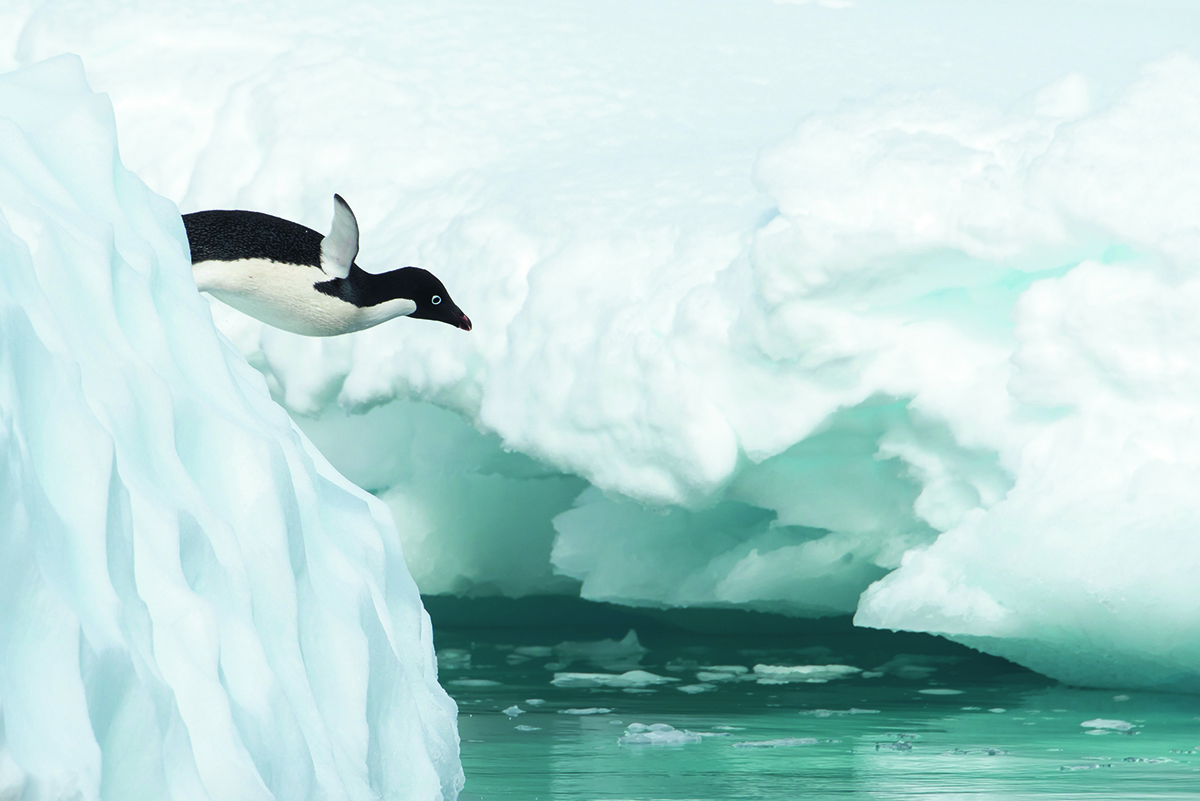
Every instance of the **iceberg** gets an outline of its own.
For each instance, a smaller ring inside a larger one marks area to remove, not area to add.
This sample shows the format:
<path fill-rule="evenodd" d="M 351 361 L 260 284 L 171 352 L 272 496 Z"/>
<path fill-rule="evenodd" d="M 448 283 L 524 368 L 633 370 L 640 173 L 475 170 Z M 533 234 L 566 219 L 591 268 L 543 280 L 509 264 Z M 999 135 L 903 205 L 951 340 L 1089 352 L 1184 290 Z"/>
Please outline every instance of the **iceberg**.
<path fill-rule="evenodd" d="M 79 58 L 64 55 L 0 77 L 0 798 L 75 799 L 454 799 L 462 785 L 454 702 L 439 688 L 430 627 L 387 507 L 340 476 L 271 399 L 261 375 L 218 333 L 192 279 L 182 222 L 174 204 L 149 190 L 119 159 L 112 104 L 89 88 Z"/>
<path fill-rule="evenodd" d="M 318 342 L 270 329 L 214 302 L 213 317 L 329 462 L 392 509 L 413 576 L 424 592 L 514 596 L 555 593 L 646 607 L 727 606 L 806 616 L 854 615 L 858 625 L 931 632 L 1007 657 L 1062 680 L 1085 685 L 1200 689 L 1196 527 L 1198 332 L 1200 61 L 1193 41 L 1196 4 L 1169 2 L 1158 16 L 1111 4 L 1087 12 L 954 4 L 704 2 L 704 14 L 661 3 L 662 26 L 641 25 L 644 4 L 486 6 L 457 0 L 420 12 L 367 1 L 343 10 L 301 1 L 287 14 L 244 14 L 229 0 L 146 8 L 112 0 L 48 3 L 2 11 L 0 62 L 27 63 L 66 51 L 81 53 L 97 86 L 112 95 L 128 161 L 151 187 L 189 211 L 240 205 L 323 227 L 331 190 L 343 193 L 360 213 L 364 269 L 420 264 L 442 275 L 477 325 L 469 337 L 393 321 L 353 336 Z M 870 55 L 846 44 L 847 25 L 880 45 Z"/>

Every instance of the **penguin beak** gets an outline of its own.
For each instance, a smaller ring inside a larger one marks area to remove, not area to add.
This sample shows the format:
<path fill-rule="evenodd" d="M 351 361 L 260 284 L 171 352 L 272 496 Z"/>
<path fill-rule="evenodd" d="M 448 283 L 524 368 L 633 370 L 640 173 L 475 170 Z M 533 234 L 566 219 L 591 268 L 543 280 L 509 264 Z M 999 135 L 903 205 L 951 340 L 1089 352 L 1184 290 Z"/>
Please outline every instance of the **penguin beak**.
<path fill-rule="evenodd" d="M 466 331 L 472 331 L 472 324 L 469 318 L 460 310 L 456 310 L 455 319 L 453 323 L 457 327 Z"/>

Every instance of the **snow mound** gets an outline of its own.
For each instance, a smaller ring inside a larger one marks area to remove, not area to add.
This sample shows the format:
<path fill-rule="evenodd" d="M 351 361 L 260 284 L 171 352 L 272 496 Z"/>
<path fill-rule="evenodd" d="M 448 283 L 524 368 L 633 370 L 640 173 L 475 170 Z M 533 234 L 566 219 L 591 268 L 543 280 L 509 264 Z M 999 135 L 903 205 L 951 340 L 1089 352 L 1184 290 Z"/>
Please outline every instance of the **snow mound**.
<path fill-rule="evenodd" d="M 453 799 L 462 785 L 453 703 L 437 684 L 430 629 L 387 508 L 339 476 L 271 399 L 261 377 L 217 332 L 192 280 L 183 227 L 175 205 L 153 193 L 119 161 L 112 105 L 88 87 L 79 58 L 64 56 L 0 77 L 0 709 L 0 797 L 49 799 Z"/>

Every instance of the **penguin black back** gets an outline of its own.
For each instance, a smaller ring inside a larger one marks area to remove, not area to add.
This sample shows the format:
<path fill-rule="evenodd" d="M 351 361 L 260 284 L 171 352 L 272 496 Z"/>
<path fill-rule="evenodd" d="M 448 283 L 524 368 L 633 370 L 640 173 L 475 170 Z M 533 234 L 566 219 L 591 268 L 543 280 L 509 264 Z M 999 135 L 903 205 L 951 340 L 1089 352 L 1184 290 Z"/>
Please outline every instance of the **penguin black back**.
<path fill-rule="evenodd" d="M 207 261 L 235 261 L 245 259 L 257 259 L 319 267 L 321 260 L 321 244 L 323 235 L 301 224 L 260 212 L 225 210 L 208 210 L 182 215 L 189 243 L 193 265 Z"/>
<path fill-rule="evenodd" d="M 442 282 L 426 270 L 410 266 L 378 274 L 365 272 L 353 261 L 358 252 L 359 226 L 348 204 L 338 195 L 334 195 L 334 217 L 329 234 L 325 236 L 303 225 L 264 213 L 240 210 L 209 210 L 183 215 L 197 288 L 264 322 L 291 332 L 313 336 L 331 336 L 364 329 L 400 315 L 439 321 L 470 331 L 471 321 L 451 299 Z"/>

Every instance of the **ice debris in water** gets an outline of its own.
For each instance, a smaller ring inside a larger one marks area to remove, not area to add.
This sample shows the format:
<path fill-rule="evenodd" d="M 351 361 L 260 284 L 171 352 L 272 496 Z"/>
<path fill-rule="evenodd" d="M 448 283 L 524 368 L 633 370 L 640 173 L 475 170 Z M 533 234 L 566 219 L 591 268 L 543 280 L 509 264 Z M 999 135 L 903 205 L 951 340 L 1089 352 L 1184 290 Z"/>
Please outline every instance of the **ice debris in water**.
<path fill-rule="evenodd" d="M 542 728 L 523 724 L 514 726 L 514 730 L 524 732 L 537 731 Z"/>
<path fill-rule="evenodd" d="M 917 691 L 921 694 L 937 696 L 944 696 L 959 695 L 964 693 L 964 691 L 955 689 L 943 688 L 925 688 Z"/>
<path fill-rule="evenodd" d="M 513 705 L 503 710 L 503 714 L 504 714 L 510 717 L 515 717 L 526 712 L 516 705 Z"/>
<path fill-rule="evenodd" d="M 760 684 L 815 683 L 825 683 L 831 680 L 842 679 L 862 672 L 860 668 L 843 665 L 809 665 L 787 666 L 758 664 L 753 667 L 755 681 Z"/>
<path fill-rule="evenodd" d="M 1102 768 L 1107 768 L 1111 767 L 1111 763 L 1103 762 L 1105 763 L 1093 763 L 1081 765 L 1069 766 L 1062 766 L 1058 769 L 1061 771 L 1079 771 L 1092 770 Z"/>
<path fill-rule="evenodd" d="M 1008 751 L 1002 749 L 994 748 L 964 749 L 956 748 L 944 753 L 947 755 L 968 755 L 997 756 L 1008 755 Z"/>
<path fill-rule="evenodd" d="M 463 649 L 447 648 L 436 651 L 438 670 L 451 670 L 468 669 L 471 665 L 471 654 L 469 650 Z"/>
<path fill-rule="evenodd" d="M 701 742 L 703 737 L 699 734 L 686 730 L 678 730 L 667 724 L 660 723 L 648 725 L 637 723 L 630 723 L 618 743 L 625 745 L 681 745 Z"/>
<path fill-rule="evenodd" d="M 155 194 L 120 162 L 112 101 L 90 89 L 79 57 L 61 56 L 0 76 L 0 678 L 0 798 L 73 799 L 412 799 L 453 798 L 463 785 L 453 703 L 438 685 L 430 624 L 402 555 L 400 536 L 386 507 L 335 471 L 270 395 L 263 379 L 213 326 L 208 304 L 196 291 L 183 224 L 174 203 Z"/>
<path fill-rule="evenodd" d="M 782 738 L 769 740 L 737 742 L 732 744 L 734 748 L 775 748 L 813 745 L 821 743 L 835 743 L 840 741 L 832 739 L 820 739 L 808 737 L 800 738 Z"/>
<path fill-rule="evenodd" d="M 1086 720 L 1079 725 L 1082 727 L 1094 730 L 1086 733 L 1107 733 L 1108 731 L 1121 732 L 1127 732 L 1134 728 L 1134 724 L 1127 721 L 1111 719 L 1098 719 Z"/>
<path fill-rule="evenodd" d="M 883 750 L 906 751 L 911 751 L 913 746 L 912 742 L 904 740 L 899 740 L 888 742 L 879 742 L 875 743 L 875 751 Z"/>
<path fill-rule="evenodd" d="M 720 665 L 716 666 L 706 666 L 696 671 L 696 678 L 701 682 L 717 682 L 736 681 L 750 673 L 749 668 L 739 665 Z"/>
<path fill-rule="evenodd" d="M 798 714 L 805 715 L 810 715 L 816 717 L 824 717 L 869 714 L 879 714 L 881 710 L 872 709 L 856 708 L 851 708 L 844 710 L 815 709 L 811 710 L 801 710 Z"/>
<path fill-rule="evenodd" d="M 489 687 L 500 686 L 502 682 L 486 679 L 470 679 L 464 678 L 452 680 L 449 683 L 453 685 L 464 687 Z"/>
<path fill-rule="evenodd" d="M 920 739 L 920 735 L 905 733 L 899 733 L 891 735 L 894 739 L 890 741 L 875 742 L 875 751 L 888 750 L 907 752 L 912 750 L 914 741 Z"/>
<path fill-rule="evenodd" d="M 636 666 L 648 649 L 640 644 L 635 630 L 630 629 L 622 640 L 607 639 L 598 641 L 587 641 L 581 642 L 567 641 L 554 646 L 553 651 L 559 663 L 565 666 L 578 661 L 585 661 L 591 664 L 611 669 Z"/>
<path fill-rule="evenodd" d="M 527 705 L 534 706 L 539 706 L 545 704 L 545 700 L 538 698 L 532 698 L 530 699 L 526 699 L 525 702 Z"/>
<path fill-rule="evenodd" d="M 927 655 L 901 654 L 894 657 L 884 664 L 877 667 L 872 672 L 878 675 L 888 674 L 905 679 L 919 680 L 929 678 L 938 668 L 938 663 L 946 663 L 958 661 L 958 657 L 942 657 Z"/>
<path fill-rule="evenodd" d="M 554 655 L 554 648 L 547 646 L 522 646 L 515 648 L 514 653 L 520 655 L 535 658 L 548 658 Z"/>
<path fill-rule="evenodd" d="M 640 670 L 632 670 L 621 674 L 581 673 L 568 672 L 556 673 L 551 683 L 556 686 L 564 688 L 609 687 L 624 688 L 632 687 L 635 688 L 681 681 L 677 678 L 661 676 Z"/>
<path fill-rule="evenodd" d="M 613 708 L 604 708 L 594 707 L 592 708 L 571 708 L 559 710 L 559 714 L 583 716 L 607 714 L 613 712 Z"/>
<path fill-rule="evenodd" d="M 711 691 L 716 689 L 716 685 L 708 683 L 699 683 L 695 684 L 684 685 L 676 687 L 677 690 L 689 694 L 697 694 Z"/>

